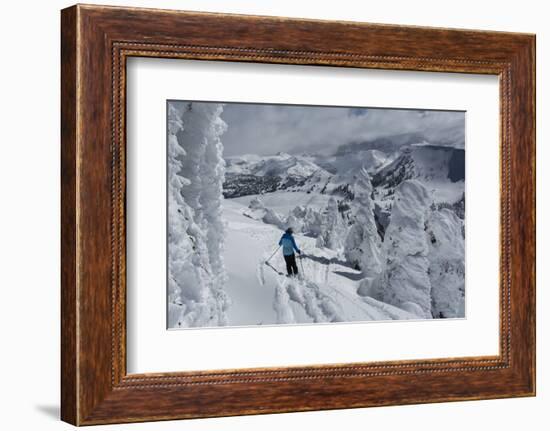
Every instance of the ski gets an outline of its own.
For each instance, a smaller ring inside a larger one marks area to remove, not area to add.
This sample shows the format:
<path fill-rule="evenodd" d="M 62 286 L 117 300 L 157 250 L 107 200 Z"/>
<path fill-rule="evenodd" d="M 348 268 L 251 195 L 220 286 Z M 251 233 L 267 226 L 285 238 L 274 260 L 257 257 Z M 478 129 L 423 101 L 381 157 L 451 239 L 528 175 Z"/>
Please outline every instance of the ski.
<path fill-rule="evenodd" d="M 282 276 L 285 276 L 285 274 L 278 270 L 269 263 L 269 261 L 266 261 L 265 264 L 278 274 Z"/>

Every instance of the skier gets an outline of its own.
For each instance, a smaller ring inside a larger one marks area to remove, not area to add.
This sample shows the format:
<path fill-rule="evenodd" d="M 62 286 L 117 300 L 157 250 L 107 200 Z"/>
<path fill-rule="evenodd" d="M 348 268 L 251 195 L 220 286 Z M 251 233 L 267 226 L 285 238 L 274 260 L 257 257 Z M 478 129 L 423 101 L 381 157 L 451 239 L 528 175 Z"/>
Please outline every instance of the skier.
<path fill-rule="evenodd" d="M 289 227 L 282 236 L 279 242 L 279 246 L 282 246 L 283 254 L 286 264 L 288 276 L 298 275 L 298 270 L 295 257 L 294 251 L 301 255 L 301 251 L 297 246 L 293 236 L 293 229 Z"/>

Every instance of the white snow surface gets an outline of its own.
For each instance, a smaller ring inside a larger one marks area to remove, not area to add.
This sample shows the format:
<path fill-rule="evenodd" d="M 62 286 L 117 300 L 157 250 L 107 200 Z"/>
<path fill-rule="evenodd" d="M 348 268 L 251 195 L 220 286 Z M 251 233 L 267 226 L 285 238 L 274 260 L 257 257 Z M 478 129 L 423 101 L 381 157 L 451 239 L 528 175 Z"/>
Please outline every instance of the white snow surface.
<path fill-rule="evenodd" d="M 302 206 L 315 209 L 320 210 L 326 207 L 330 198 L 330 195 L 324 194 L 301 192 L 278 191 L 261 195 L 251 195 L 230 199 L 232 201 L 238 202 L 244 205 L 249 205 L 252 200 L 259 197 L 266 207 L 268 207 L 281 214 L 286 214 L 298 206 Z"/>

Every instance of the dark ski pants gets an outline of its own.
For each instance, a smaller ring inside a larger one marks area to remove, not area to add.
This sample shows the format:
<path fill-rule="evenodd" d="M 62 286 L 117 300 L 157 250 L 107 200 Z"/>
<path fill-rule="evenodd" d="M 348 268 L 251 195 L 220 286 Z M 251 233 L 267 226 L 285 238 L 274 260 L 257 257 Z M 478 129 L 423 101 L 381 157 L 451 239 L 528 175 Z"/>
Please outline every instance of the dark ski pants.
<path fill-rule="evenodd" d="M 295 253 L 290 255 L 284 255 L 285 263 L 286 261 L 287 272 L 289 276 L 294 275 L 298 275 L 298 270 L 295 257 Z"/>

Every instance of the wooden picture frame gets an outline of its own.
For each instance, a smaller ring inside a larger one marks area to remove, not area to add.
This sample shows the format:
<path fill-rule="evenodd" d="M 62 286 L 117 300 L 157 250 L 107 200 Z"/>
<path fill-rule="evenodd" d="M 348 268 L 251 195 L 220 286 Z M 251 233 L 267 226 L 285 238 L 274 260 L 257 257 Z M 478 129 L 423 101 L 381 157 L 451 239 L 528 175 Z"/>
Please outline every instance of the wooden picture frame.
<path fill-rule="evenodd" d="M 384 25 L 112 7 L 78 5 L 62 10 L 61 177 L 62 238 L 61 419 L 72 424 L 83 425 L 405 404 L 527 396 L 535 395 L 535 36 L 527 34 Z M 275 368 L 145 374 L 126 374 L 125 151 L 126 60 L 133 56 L 405 70 L 453 72 L 499 75 L 500 81 L 501 218 L 500 222 L 500 355 L 495 356 Z"/>

